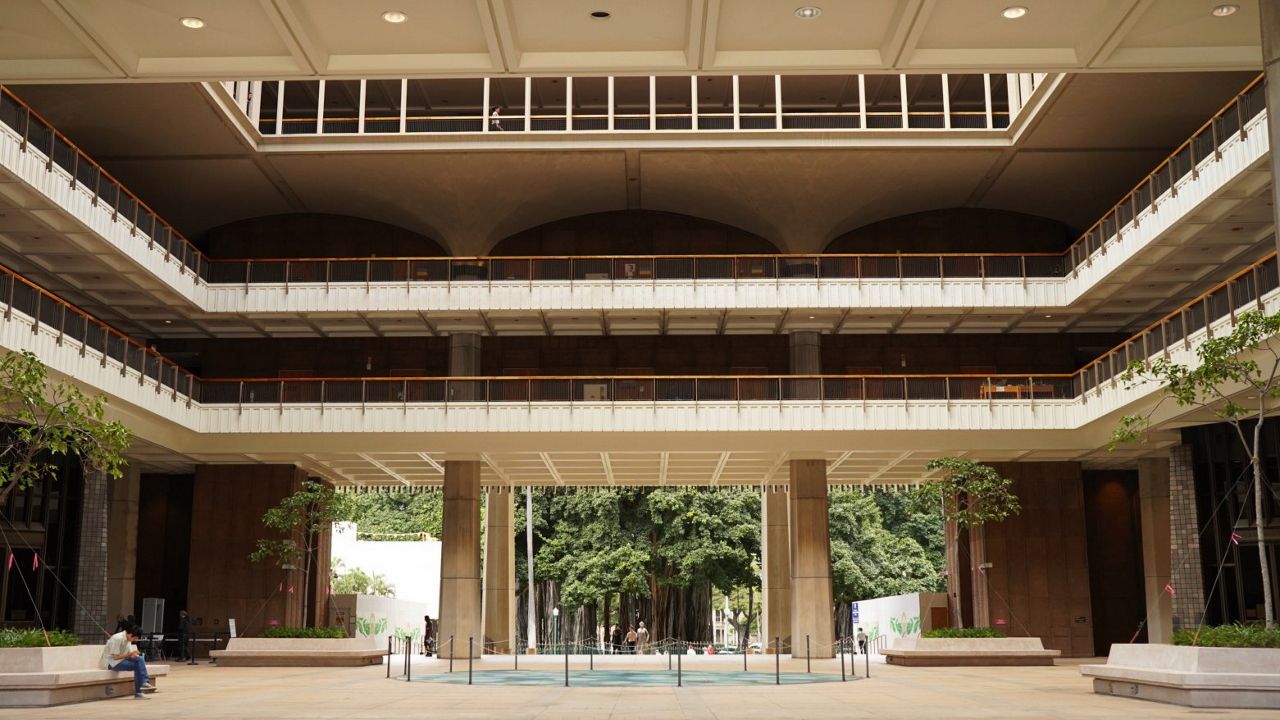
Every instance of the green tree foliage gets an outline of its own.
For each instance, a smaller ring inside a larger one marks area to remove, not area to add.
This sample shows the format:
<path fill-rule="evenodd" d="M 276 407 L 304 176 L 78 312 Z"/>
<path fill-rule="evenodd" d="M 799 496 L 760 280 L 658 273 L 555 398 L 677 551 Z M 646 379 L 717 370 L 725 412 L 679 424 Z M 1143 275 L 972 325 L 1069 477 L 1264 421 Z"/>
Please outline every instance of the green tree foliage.
<path fill-rule="evenodd" d="M 443 496 L 439 490 L 408 493 L 375 493 L 351 495 L 350 512 L 342 520 L 356 522 L 358 536 L 375 540 L 385 539 L 411 539 L 410 536 L 426 533 L 435 538 L 442 537 L 443 507 Z"/>
<path fill-rule="evenodd" d="M 339 493 L 329 484 L 307 479 L 296 492 L 282 499 L 278 505 L 264 513 L 262 521 L 265 528 L 276 532 L 277 537 L 260 539 L 249 557 L 253 562 L 273 562 L 283 569 L 288 565 L 296 566 L 301 561 L 304 588 L 309 585 L 315 546 L 320 532 L 329 528 L 332 523 L 352 516 L 351 495 Z M 303 619 L 309 617 L 308 593 L 303 592 Z"/>
<path fill-rule="evenodd" d="M 395 597 L 395 589 L 382 574 L 367 572 L 361 568 L 346 569 L 341 560 L 335 560 L 332 567 L 333 593 L 338 594 L 361 594 L 388 597 Z"/>
<path fill-rule="evenodd" d="M 977 527 L 989 522 L 1000 522 L 1021 511 L 1020 501 L 1012 491 L 1013 480 L 1004 477 L 992 467 L 969 459 L 957 457 L 945 457 L 928 461 L 926 467 L 928 471 L 943 470 L 942 476 L 924 481 L 911 494 L 913 509 L 918 512 L 936 512 L 940 507 L 943 520 L 953 522 L 962 527 Z"/>
<path fill-rule="evenodd" d="M 1164 402 L 1171 399 L 1180 407 L 1205 408 L 1232 427 L 1249 459 L 1253 478 L 1252 483 L 1266 628 L 1276 628 L 1270 567 L 1265 536 L 1264 493 L 1272 491 L 1264 474 L 1261 454 L 1263 422 L 1275 412 L 1274 401 L 1280 397 L 1280 354 L 1273 339 L 1280 330 L 1280 313 L 1265 315 L 1257 311 L 1249 311 L 1236 318 L 1236 324 L 1229 333 L 1204 340 L 1196 350 L 1196 364 L 1182 365 L 1162 356 L 1153 361 L 1133 361 L 1120 377 L 1130 388 L 1151 381 L 1162 385 L 1162 398 L 1144 413 L 1124 415 L 1112 435 L 1110 448 L 1139 441 L 1151 424 L 1151 418 Z"/>
<path fill-rule="evenodd" d="M 940 586 L 939 565 L 931 561 L 927 552 L 916 539 L 887 529 L 876 496 L 858 492 L 834 491 L 830 494 L 829 525 L 832 556 L 833 590 L 836 602 L 843 603 L 896 594 L 933 591 Z M 923 529 L 928 523 L 916 520 Z"/>
<path fill-rule="evenodd" d="M 0 502 L 16 488 L 24 488 L 37 481 L 56 478 L 58 459 L 69 455 L 78 456 L 87 471 L 103 472 L 114 479 L 122 475 L 131 436 L 127 428 L 118 421 L 104 421 L 106 398 L 101 395 L 87 396 L 69 382 L 50 382 L 45 365 L 33 354 L 28 352 L 11 352 L 0 358 L 0 425 L 5 426 L 0 454 Z"/>

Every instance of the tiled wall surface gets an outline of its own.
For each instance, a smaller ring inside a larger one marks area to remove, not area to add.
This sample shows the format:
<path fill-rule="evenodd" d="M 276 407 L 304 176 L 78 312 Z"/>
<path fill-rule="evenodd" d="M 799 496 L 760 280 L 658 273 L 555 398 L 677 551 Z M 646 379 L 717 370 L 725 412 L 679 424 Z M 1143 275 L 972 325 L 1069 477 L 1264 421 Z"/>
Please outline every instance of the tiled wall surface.
<path fill-rule="evenodd" d="M 87 471 L 84 478 L 79 541 L 80 548 L 76 577 L 76 595 L 79 606 L 74 611 L 73 631 L 83 638 L 102 633 L 99 623 L 105 625 L 107 621 L 107 596 L 109 516 L 108 481 L 103 473 Z"/>
<path fill-rule="evenodd" d="M 1171 449 L 1169 470 L 1171 558 L 1171 587 L 1173 594 L 1173 629 L 1198 625 L 1205 606 L 1199 537 L 1199 522 L 1196 504 L 1192 451 L 1191 445 L 1180 445 Z"/>

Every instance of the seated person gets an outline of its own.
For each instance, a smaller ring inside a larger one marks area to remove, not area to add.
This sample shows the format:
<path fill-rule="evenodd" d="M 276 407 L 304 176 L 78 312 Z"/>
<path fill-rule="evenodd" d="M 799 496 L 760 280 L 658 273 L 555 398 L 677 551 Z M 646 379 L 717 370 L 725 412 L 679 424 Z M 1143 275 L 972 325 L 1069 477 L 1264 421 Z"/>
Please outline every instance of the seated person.
<path fill-rule="evenodd" d="M 140 635 L 140 629 L 134 624 L 111 636 L 106 643 L 101 660 L 103 668 L 119 671 L 130 671 L 134 672 L 135 699 L 148 699 L 143 693 L 143 688 L 150 682 L 145 660 L 134 643 Z"/>

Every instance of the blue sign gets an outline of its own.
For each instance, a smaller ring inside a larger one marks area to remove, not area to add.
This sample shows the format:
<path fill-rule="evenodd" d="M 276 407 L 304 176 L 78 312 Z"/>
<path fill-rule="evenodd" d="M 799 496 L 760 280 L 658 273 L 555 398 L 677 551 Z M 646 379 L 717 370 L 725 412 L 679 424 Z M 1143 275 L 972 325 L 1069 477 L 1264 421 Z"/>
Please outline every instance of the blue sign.
<path fill-rule="evenodd" d="M 859 603 L 853 602 L 851 605 L 851 623 L 857 624 L 860 620 L 860 614 Z"/>

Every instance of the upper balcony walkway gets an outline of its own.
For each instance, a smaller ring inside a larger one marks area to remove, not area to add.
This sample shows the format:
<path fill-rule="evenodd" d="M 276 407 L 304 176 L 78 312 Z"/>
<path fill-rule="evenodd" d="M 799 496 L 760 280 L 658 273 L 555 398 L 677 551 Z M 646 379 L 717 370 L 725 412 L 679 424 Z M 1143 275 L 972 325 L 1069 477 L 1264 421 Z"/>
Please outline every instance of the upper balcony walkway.
<path fill-rule="evenodd" d="M 313 313 L 374 313 L 390 324 L 413 323 L 417 332 L 559 332 L 551 313 L 591 311 L 597 325 L 623 327 L 638 310 L 707 309 L 706 317 L 676 331 L 713 332 L 724 327 L 724 312 L 770 310 L 828 311 L 816 328 L 839 333 L 851 308 L 1076 310 L 1179 277 L 1167 265 L 1197 265 L 1182 285 L 1159 284 L 1157 299 L 1198 291 L 1207 273 L 1254 260 L 1269 241 L 1229 234 L 1242 208 L 1265 213 L 1269 148 L 1262 85 L 1259 79 L 1208 121 L 1061 255 L 913 255 L 672 256 L 210 260 L 68 140 L 8 92 L 0 94 L 0 168 L 15 182 L 0 185 L 9 202 L 36 222 L 70 239 L 77 252 L 122 256 L 142 274 L 136 292 L 150 293 L 155 333 L 182 335 L 184 315 L 304 316 Z M 785 328 L 772 316 L 751 319 L 739 332 Z M 99 275 L 80 269 L 76 278 L 84 291 Z M 677 326 L 682 318 L 655 318 L 655 328 Z M 186 327 L 198 335 L 214 331 L 195 322 Z M 1222 231 L 1216 244 L 1196 233 Z M 566 328 L 583 331 L 570 316 Z M 129 272 L 111 274 L 115 284 Z"/>
<path fill-rule="evenodd" d="M 1072 374 L 1017 376 L 928 375 L 872 376 L 559 377 L 201 379 L 13 273 L 0 274 L 3 320 L 0 324 L 0 347 L 35 353 L 55 371 L 113 399 L 112 412 L 124 417 L 144 441 L 189 458 L 311 456 L 324 453 L 394 452 L 449 456 L 503 452 L 543 453 L 588 446 L 598 453 L 690 448 L 723 452 L 854 452 L 856 447 L 909 453 L 986 449 L 1088 453 L 1104 446 L 1117 412 L 1149 399 L 1158 389 L 1153 383 L 1129 385 L 1117 378 L 1129 363 L 1162 356 L 1186 364 L 1204 339 L 1229 330 L 1243 311 L 1280 311 L 1280 275 L 1274 253 Z"/>
<path fill-rule="evenodd" d="M 1009 143 L 1054 87 L 1059 76 L 1039 73 L 983 74 L 800 75 L 570 76 L 513 78 L 237 81 L 205 84 L 206 89 L 259 151 L 442 149 L 519 146 L 562 149 L 589 142 L 592 147 L 641 147 L 685 143 L 738 147 L 793 147 L 799 145 L 928 145 L 942 143 Z"/>

